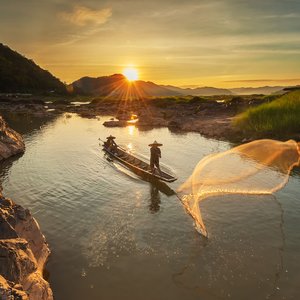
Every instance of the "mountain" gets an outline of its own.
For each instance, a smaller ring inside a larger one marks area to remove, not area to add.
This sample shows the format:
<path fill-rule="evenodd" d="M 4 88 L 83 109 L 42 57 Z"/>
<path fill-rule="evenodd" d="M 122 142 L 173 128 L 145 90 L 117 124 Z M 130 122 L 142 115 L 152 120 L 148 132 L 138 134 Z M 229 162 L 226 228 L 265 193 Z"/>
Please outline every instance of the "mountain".
<path fill-rule="evenodd" d="M 260 87 L 256 88 L 250 87 L 234 88 L 230 89 L 234 94 L 242 95 L 261 94 L 267 95 L 277 93 L 283 90 L 286 87 L 280 86 L 263 86 L 265 87 Z"/>
<path fill-rule="evenodd" d="M 135 98 L 157 96 L 178 96 L 183 94 L 166 88 L 149 81 L 144 81 L 138 80 L 133 82 L 129 82 L 124 75 L 120 74 L 114 74 L 114 75 L 95 78 L 89 77 L 84 77 L 76 81 L 71 84 L 69 90 L 73 90 L 74 93 L 81 94 L 103 96 L 112 96 L 128 98 Z"/>
<path fill-rule="evenodd" d="M 287 92 L 291 91 L 300 90 L 300 85 L 298 85 L 294 86 L 286 87 L 282 90 L 285 92 L 286 92 L 289 91 Z"/>
<path fill-rule="evenodd" d="M 234 88 L 226 89 L 211 87 L 186 88 L 181 88 L 169 85 L 165 85 L 167 86 L 162 86 L 164 87 L 182 94 L 183 95 L 205 96 L 220 95 L 246 95 L 261 94 L 268 95 L 282 92 L 285 87 L 283 86 L 267 86 L 255 88 L 253 87 L 248 87 Z"/>
<path fill-rule="evenodd" d="M 139 80 L 131 83 L 121 74 L 115 74 L 115 75 L 99 77 L 98 78 L 84 77 L 72 83 L 67 89 L 77 94 L 124 97 L 125 98 L 131 97 L 140 98 L 138 97 L 181 96 L 189 95 L 198 96 L 227 95 L 275 94 L 282 93 L 285 87 L 281 86 L 267 86 L 255 88 L 251 87 L 247 87 L 227 89 L 211 87 L 183 88 L 170 85 L 159 85 L 152 82 Z M 22 93 L 47 92 L 66 93 L 66 86 L 49 72 L 41 68 L 31 60 L 12 50 L 7 46 L 0 43 L 0 93 Z"/>
<path fill-rule="evenodd" d="M 170 85 L 158 85 L 152 82 L 139 80 L 130 83 L 123 74 L 115 74 L 110 76 L 104 76 L 96 78 L 88 77 L 84 77 L 74 82 L 70 85 L 71 89 L 75 94 L 81 94 L 99 96 L 112 96 L 128 98 L 132 97 L 133 98 L 148 97 L 155 96 L 153 97 L 166 96 L 185 96 L 190 95 L 194 96 L 235 95 L 269 94 L 280 93 L 285 88 L 281 86 L 276 86 L 272 87 L 268 86 L 255 88 L 251 87 L 226 89 L 222 88 L 208 87 L 186 88 L 182 88 Z"/>
<path fill-rule="evenodd" d="M 0 93 L 21 93 L 44 92 L 50 92 L 65 93 L 66 91 L 65 85 L 58 79 L 49 72 L 41 68 L 32 61 L 12 50 L 7 46 L 0 43 Z"/>
<path fill-rule="evenodd" d="M 127 81 L 126 77 L 120 74 L 114 74 L 114 75 L 95 78 L 89 77 L 84 77 L 76 81 L 71 84 L 69 90 L 73 90 L 74 93 L 81 94 L 102 96 L 133 97 L 137 98 L 142 97 L 148 97 L 155 96 L 153 97 L 166 96 L 176 96 L 195 95 L 200 96 L 223 95 L 230 95 L 234 94 L 230 90 L 211 87 L 201 87 L 193 89 L 189 88 L 185 89 L 169 85 L 158 85 L 149 81 L 138 80 L 131 83 Z"/>
<path fill-rule="evenodd" d="M 233 93 L 231 90 L 227 89 L 218 88 L 212 87 L 208 87 L 188 88 L 181 88 L 169 85 L 165 85 L 167 86 L 162 86 L 168 89 L 176 92 L 182 95 L 204 96 L 221 95 L 232 95 Z"/>

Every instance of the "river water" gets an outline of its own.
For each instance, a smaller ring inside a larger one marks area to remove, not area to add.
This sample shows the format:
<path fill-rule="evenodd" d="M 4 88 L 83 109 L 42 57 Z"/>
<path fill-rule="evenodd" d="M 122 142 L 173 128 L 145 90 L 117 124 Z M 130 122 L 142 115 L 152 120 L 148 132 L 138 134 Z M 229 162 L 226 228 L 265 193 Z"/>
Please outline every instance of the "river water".
<path fill-rule="evenodd" d="M 26 144 L 25 155 L 1 165 L 1 180 L 4 194 L 30 210 L 39 223 L 52 251 L 47 268 L 50 283 L 56 300 L 103 299 L 271 299 L 299 299 L 300 261 L 300 176 L 299 170 L 294 170 L 286 187 L 274 196 L 256 196 L 238 195 L 213 197 L 201 203 L 202 214 L 209 233 L 209 240 L 200 236 L 193 227 L 193 221 L 185 211 L 179 199 L 173 193 L 189 176 L 200 159 L 209 154 L 229 149 L 234 146 L 228 143 L 205 138 L 196 133 L 183 134 L 171 132 L 166 128 L 147 130 L 141 130 L 132 126 L 125 128 L 106 128 L 101 124 L 110 117 L 87 119 L 68 114 L 48 119 L 23 115 L 10 114 L 6 116 L 11 126 L 23 134 Z M 117 136 L 117 142 L 137 152 L 149 156 L 148 144 L 154 140 L 162 141 L 162 162 L 171 168 L 179 177 L 178 181 L 168 185 L 158 185 L 143 181 L 120 165 L 107 161 L 99 145 L 98 137 L 104 138 L 110 134 Z"/>

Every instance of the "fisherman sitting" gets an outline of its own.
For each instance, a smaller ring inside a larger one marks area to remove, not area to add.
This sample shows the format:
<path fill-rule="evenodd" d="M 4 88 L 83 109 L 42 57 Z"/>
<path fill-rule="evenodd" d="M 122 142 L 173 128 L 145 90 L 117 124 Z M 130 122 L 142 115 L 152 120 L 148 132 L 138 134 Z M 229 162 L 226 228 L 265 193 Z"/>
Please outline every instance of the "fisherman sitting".
<path fill-rule="evenodd" d="M 161 171 L 159 165 L 159 160 L 161 157 L 161 151 L 159 147 L 163 145 L 161 144 L 156 141 L 155 141 L 151 144 L 148 145 L 152 148 L 150 148 L 150 155 L 151 153 L 150 159 L 150 163 L 151 171 L 154 175 L 155 170 L 155 166 L 158 170 L 160 175 L 161 175 Z"/>
<path fill-rule="evenodd" d="M 115 141 L 113 140 L 117 137 L 115 137 L 111 135 L 108 138 L 107 136 L 107 140 L 108 141 L 104 142 L 104 145 L 109 151 L 113 153 L 116 152 L 117 148 L 117 145 Z"/>

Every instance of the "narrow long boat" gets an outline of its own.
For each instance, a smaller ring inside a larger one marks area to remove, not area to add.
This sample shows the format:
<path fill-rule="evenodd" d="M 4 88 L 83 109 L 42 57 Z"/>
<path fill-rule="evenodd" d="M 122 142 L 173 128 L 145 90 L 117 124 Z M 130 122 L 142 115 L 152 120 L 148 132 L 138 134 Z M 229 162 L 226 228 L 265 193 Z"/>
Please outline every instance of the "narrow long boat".
<path fill-rule="evenodd" d="M 109 149 L 103 145 L 103 151 L 104 151 L 111 157 L 115 159 L 136 173 L 141 176 L 145 177 L 149 179 L 156 179 L 161 180 L 167 182 L 173 182 L 178 179 L 177 178 L 170 174 L 169 174 L 165 171 L 161 170 L 161 174 L 155 167 L 155 170 L 153 174 L 152 172 L 149 163 L 146 162 L 127 152 L 126 150 L 119 146 L 113 151 Z"/>

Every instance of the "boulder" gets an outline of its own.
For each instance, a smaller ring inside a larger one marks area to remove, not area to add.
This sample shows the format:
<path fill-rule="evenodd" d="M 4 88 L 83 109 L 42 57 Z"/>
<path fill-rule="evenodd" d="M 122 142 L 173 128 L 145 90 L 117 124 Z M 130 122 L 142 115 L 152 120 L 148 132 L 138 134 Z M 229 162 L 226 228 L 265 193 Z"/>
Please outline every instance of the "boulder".
<path fill-rule="evenodd" d="M 0 295 L 2 300 L 29 300 L 29 298 L 26 292 L 23 290 L 21 286 L 12 282 L 6 280 L 5 278 L 0 275 Z"/>
<path fill-rule="evenodd" d="M 21 153 L 23 153 L 25 149 L 25 145 L 22 136 L 8 126 L 1 116 L 0 117 L 0 161 L 14 155 Z"/>
<path fill-rule="evenodd" d="M 43 270 L 50 253 L 48 246 L 36 220 L 32 216 L 29 211 L 21 206 L 16 204 L 11 200 L 1 196 L 0 199 L 0 299 L 12 299 L 47 300 L 53 300 L 53 296 L 48 282 L 43 277 Z"/>
<path fill-rule="evenodd" d="M 128 125 L 127 121 L 112 120 L 110 121 L 106 121 L 102 124 L 106 127 L 123 127 Z"/>

